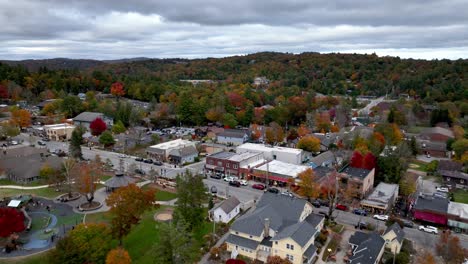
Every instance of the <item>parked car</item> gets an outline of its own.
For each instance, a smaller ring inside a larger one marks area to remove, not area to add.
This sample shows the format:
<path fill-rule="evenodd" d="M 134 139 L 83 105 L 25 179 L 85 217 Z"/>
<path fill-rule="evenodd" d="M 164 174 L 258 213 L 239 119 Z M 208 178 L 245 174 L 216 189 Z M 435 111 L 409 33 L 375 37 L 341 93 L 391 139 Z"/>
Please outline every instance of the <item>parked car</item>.
<path fill-rule="evenodd" d="M 446 187 L 438 187 L 437 186 L 436 191 L 441 192 L 448 193 L 449 191 L 450 190 Z"/>
<path fill-rule="evenodd" d="M 224 176 L 224 181 L 229 182 L 234 181 L 234 178 L 230 176 L 226 176 L 225 178 Z"/>
<path fill-rule="evenodd" d="M 362 230 L 363 229 L 367 229 L 368 225 L 366 222 L 362 221 L 358 223 L 357 224 L 355 227 L 357 230 L 358 228 Z"/>
<path fill-rule="evenodd" d="M 38 145 L 43 146 L 45 146 L 47 144 L 42 141 L 38 141 L 38 143 L 37 141 Z"/>
<path fill-rule="evenodd" d="M 383 221 L 387 221 L 389 218 L 389 216 L 387 215 L 374 215 L 373 218 L 379 220 Z"/>
<path fill-rule="evenodd" d="M 128 158 L 129 156 L 125 154 L 121 154 L 120 153 L 119 158 Z"/>
<path fill-rule="evenodd" d="M 220 174 L 210 174 L 210 178 L 219 179 L 221 179 L 222 178 Z"/>
<path fill-rule="evenodd" d="M 266 187 L 262 184 L 254 184 L 253 183 L 252 188 L 260 190 L 264 190 L 265 188 Z"/>
<path fill-rule="evenodd" d="M 145 175 L 145 172 L 141 169 L 135 169 L 135 173 L 142 175 Z"/>
<path fill-rule="evenodd" d="M 246 186 L 248 185 L 248 182 L 245 180 L 241 180 L 239 181 L 241 185 Z"/>
<path fill-rule="evenodd" d="M 425 156 L 428 158 L 431 158 L 431 155 L 429 153 Z"/>
<path fill-rule="evenodd" d="M 11 145 L 18 145 L 18 142 L 16 141 L 11 141 Z"/>
<path fill-rule="evenodd" d="M 414 227 L 414 223 L 410 221 L 406 220 L 402 220 L 404 227 L 412 228 Z"/>
<path fill-rule="evenodd" d="M 144 160 L 144 159 L 140 157 L 138 157 L 134 159 L 136 160 L 134 161 L 143 162 Z"/>
<path fill-rule="evenodd" d="M 326 200 L 318 199 L 317 202 L 318 200 L 322 207 L 323 206 L 329 207 L 330 203 L 328 200 Z"/>
<path fill-rule="evenodd" d="M 317 208 L 320 208 L 321 207 L 321 203 L 317 200 L 316 200 L 312 202 L 312 205 Z"/>
<path fill-rule="evenodd" d="M 238 181 L 233 180 L 229 182 L 229 185 L 237 187 L 240 187 L 241 185 L 239 181 Z"/>
<path fill-rule="evenodd" d="M 438 191 L 434 193 L 433 196 L 436 197 L 443 198 L 447 198 L 448 194 L 447 196 L 447 193 Z"/>
<path fill-rule="evenodd" d="M 419 226 L 418 230 L 419 229 L 421 231 L 427 232 L 429 233 L 438 234 L 438 229 L 435 227 L 427 225 L 422 225 L 424 226 Z"/>
<path fill-rule="evenodd" d="M 354 208 L 353 213 L 359 215 L 367 216 L 367 211 L 363 209 L 355 209 Z"/>
<path fill-rule="evenodd" d="M 286 191 L 281 192 L 281 194 L 286 196 L 293 197 L 294 195 L 290 192 L 286 190 Z"/>
<path fill-rule="evenodd" d="M 163 162 L 159 161 L 154 161 L 154 164 L 158 166 L 162 166 L 163 164 Z"/>
<path fill-rule="evenodd" d="M 51 140 L 47 137 L 45 137 L 41 139 L 44 140 L 42 141 L 48 142 Z"/>
<path fill-rule="evenodd" d="M 278 194 L 279 193 L 279 189 L 272 187 L 273 188 L 268 188 L 267 190 L 268 192 Z"/>
<path fill-rule="evenodd" d="M 151 164 L 153 163 L 153 160 L 151 159 L 146 159 L 142 162 L 146 163 Z"/>
<path fill-rule="evenodd" d="M 340 204 L 336 204 L 335 208 L 339 210 L 346 211 L 348 210 L 348 207 L 345 205 Z"/>

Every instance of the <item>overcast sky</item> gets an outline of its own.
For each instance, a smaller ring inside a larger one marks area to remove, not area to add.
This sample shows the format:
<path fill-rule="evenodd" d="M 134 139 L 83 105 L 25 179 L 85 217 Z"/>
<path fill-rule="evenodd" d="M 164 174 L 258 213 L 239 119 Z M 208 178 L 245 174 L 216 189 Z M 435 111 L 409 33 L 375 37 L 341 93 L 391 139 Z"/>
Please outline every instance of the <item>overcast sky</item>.
<path fill-rule="evenodd" d="M 376 53 L 382 55 L 430 59 L 437 58 L 468 58 L 468 0 L 166 0 L 0 0 L 0 59 L 31 59 L 66 57 L 71 58 L 112 59 L 136 57 L 168 58 L 173 57 L 189 58 L 220 57 L 264 51 L 297 52 L 314 51 L 323 53 L 336 52 Z"/>

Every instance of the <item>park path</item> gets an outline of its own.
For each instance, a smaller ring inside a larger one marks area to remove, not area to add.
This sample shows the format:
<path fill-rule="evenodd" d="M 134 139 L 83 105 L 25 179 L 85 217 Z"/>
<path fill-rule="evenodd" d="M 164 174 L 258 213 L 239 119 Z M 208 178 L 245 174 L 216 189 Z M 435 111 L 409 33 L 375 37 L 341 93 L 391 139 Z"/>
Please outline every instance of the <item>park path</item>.
<path fill-rule="evenodd" d="M 28 190 L 39 189 L 48 188 L 49 186 L 49 185 L 31 186 L 26 186 L 8 185 L 0 185 L 0 189 L 11 189 Z"/>

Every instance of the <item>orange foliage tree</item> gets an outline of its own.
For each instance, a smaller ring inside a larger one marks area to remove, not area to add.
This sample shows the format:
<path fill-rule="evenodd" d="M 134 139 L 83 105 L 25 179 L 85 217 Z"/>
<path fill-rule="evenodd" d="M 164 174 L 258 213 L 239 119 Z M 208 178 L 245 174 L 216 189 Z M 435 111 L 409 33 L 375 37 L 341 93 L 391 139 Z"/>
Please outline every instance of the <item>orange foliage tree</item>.
<path fill-rule="evenodd" d="M 415 263 L 434 264 L 436 264 L 436 261 L 434 257 L 430 252 L 426 250 L 422 250 L 418 255 L 416 259 Z"/>
<path fill-rule="evenodd" d="M 266 127 L 265 134 L 266 142 L 269 144 L 274 144 L 279 142 L 283 142 L 284 138 L 284 131 L 282 127 L 278 124 L 274 122 L 273 121 L 267 129 Z"/>
<path fill-rule="evenodd" d="M 299 187 L 298 191 L 297 191 L 299 195 L 306 197 L 310 202 L 311 198 L 316 198 L 319 196 L 320 192 L 320 187 L 318 183 L 317 182 L 317 178 L 314 172 L 311 168 L 308 169 L 298 174 L 299 181 L 298 185 Z"/>
<path fill-rule="evenodd" d="M 12 116 L 11 117 L 11 122 L 15 125 L 20 127 L 20 129 L 22 129 L 31 125 L 31 115 L 29 112 L 29 111 L 22 109 L 16 109 L 11 112 Z"/>
<path fill-rule="evenodd" d="M 124 249 L 120 247 L 118 247 L 118 248 L 110 250 L 107 255 L 106 260 L 106 264 L 129 264 L 131 263 L 131 259 L 129 253 Z"/>
<path fill-rule="evenodd" d="M 303 137 L 311 133 L 310 129 L 304 124 L 301 124 L 297 130 L 298 135 L 299 137 Z"/>
<path fill-rule="evenodd" d="M 305 137 L 300 138 L 297 144 L 297 148 L 302 149 L 309 152 L 319 152 L 320 150 L 320 140 L 317 138 L 313 136 L 305 136 Z"/>
<path fill-rule="evenodd" d="M 97 182 L 99 182 L 102 174 L 101 165 L 101 159 L 97 154 L 95 160 L 87 164 L 80 164 L 79 175 L 76 181 L 78 189 L 82 194 L 84 194 L 89 204 L 91 204 L 94 199 L 94 194 L 96 190 L 97 186 Z"/>
<path fill-rule="evenodd" d="M 456 236 L 453 236 L 449 230 L 445 230 L 447 231 L 441 233 L 439 239 L 438 243 L 436 245 L 436 250 L 438 255 L 444 259 L 446 263 L 462 263 L 468 256 L 468 249 L 463 248 L 460 243 L 460 239 Z"/>
<path fill-rule="evenodd" d="M 125 95 L 125 92 L 123 83 L 119 82 L 114 82 L 111 86 L 110 91 L 112 95 L 119 97 L 121 97 Z"/>

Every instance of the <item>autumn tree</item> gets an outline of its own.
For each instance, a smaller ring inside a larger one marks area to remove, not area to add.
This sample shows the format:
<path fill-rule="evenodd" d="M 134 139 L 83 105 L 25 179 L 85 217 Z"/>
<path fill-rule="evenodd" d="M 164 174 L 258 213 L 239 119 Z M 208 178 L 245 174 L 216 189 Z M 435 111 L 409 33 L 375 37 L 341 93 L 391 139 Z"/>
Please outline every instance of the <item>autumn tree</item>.
<path fill-rule="evenodd" d="M 363 158 L 362 165 L 361 169 L 362 168 L 369 170 L 371 170 L 375 168 L 376 164 L 376 158 L 372 153 L 368 152 Z"/>
<path fill-rule="evenodd" d="M 266 263 L 269 264 L 292 264 L 289 260 L 281 258 L 281 257 L 276 255 L 274 256 L 268 256 L 267 261 Z"/>
<path fill-rule="evenodd" d="M 292 128 L 293 129 L 289 130 L 287 137 L 287 139 L 288 141 L 292 141 L 298 138 L 299 137 L 298 133 L 296 129 Z"/>
<path fill-rule="evenodd" d="M 24 221 L 24 214 L 18 210 L 14 208 L 4 207 L 0 207 L 0 237 L 8 237 L 10 234 L 22 232 L 25 228 Z"/>
<path fill-rule="evenodd" d="M 463 263 L 466 258 L 468 258 L 468 249 L 463 248 L 460 243 L 460 239 L 456 236 L 452 235 L 450 231 L 446 230 L 440 234 L 438 243 L 436 245 L 436 251 L 439 256 L 441 256 L 445 263 L 450 264 L 456 264 Z"/>
<path fill-rule="evenodd" d="M 262 136 L 261 133 L 259 126 L 256 124 L 252 124 L 251 131 L 251 136 L 250 134 L 251 139 L 255 141 L 259 139 Z"/>
<path fill-rule="evenodd" d="M 62 239 L 59 240 L 55 248 L 51 250 L 48 256 L 48 263 L 57 264 L 67 263 L 71 264 L 94 263 L 105 263 L 107 252 L 111 249 L 112 241 L 109 229 L 105 224 L 86 223 L 88 224 L 79 224 Z"/>
<path fill-rule="evenodd" d="M 10 122 L 15 125 L 19 127 L 22 129 L 30 126 L 31 124 L 31 115 L 28 110 L 22 109 L 16 109 L 12 111 L 11 112 L 11 118 Z"/>
<path fill-rule="evenodd" d="M 416 258 L 416 261 L 413 263 L 435 264 L 437 263 L 434 257 L 431 253 L 431 252 L 427 250 L 423 250 L 421 251 L 420 251 Z"/>
<path fill-rule="evenodd" d="M 320 187 L 318 183 L 317 182 L 317 178 L 314 172 L 311 168 L 308 169 L 298 174 L 299 181 L 298 185 L 299 187 L 298 191 L 297 191 L 299 195 L 306 197 L 307 197 L 308 201 L 311 201 L 311 198 L 317 198 L 320 194 Z"/>
<path fill-rule="evenodd" d="M 267 143 L 272 145 L 278 143 L 283 142 L 284 138 L 284 131 L 282 127 L 278 124 L 274 122 L 272 122 L 269 127 L 266 128 L 265 133 L 265 138 Z"/>
<path fill-rule="evenodd" d="M 361 153 L 362 152 L 356 151 L 354 151 L 351 158 L 350 165 L 351 167 L 358 168 L 362 168 L 363 166 L 363 158 L 364 158 Z"/>
<path fill-rule="evenodd" d="M 89 204 L 91 204 L 94 199 L 94 194 L 97 188 L 97 184 L 100 180 L 101 174 L 102 174 L 100 160 L 100 158 L 97 154 L 95 160 L 87 164 L 81 164 L 79 170 L 79 174 L 76 180 L 76 183 L 79 191 L 84 194 Z"/>
<path fill-rule="evenodd" d="M 106 132 L 107 127 L 106 123 L 100 118 L 98 117 L 90 123 L 90 127 L 91 133 L 92 135 L 97 136 L 101 135 L 105 130 Z"/>
<path fill-rule="evenodd" d="M 340 191 L 339 186 L 339 178 L 341 178 L 339 173 L 335 171 L 332 171 L 332 172 L 325 176 L 321 182 L 320 186 L 321 192 L 322 197 L 323 197 L 329 201 L 328 216 L 331 219 L 334 210 L 337 203 L 339 192 Z"/>
<path fill-rule="evenodd" d="M 110 207 L 110 215 L 112 216 L 111 223 L 111 232 L 114 237 L 119 240 L 119 245 L 122 245 L 122 240 L 130 231 L 133 225 L 138 224 L 144 212 L 153 207 L 153 203 L 155 200 L 155 191 L 151 189 L 145 191 L 141 189 L 134 184 L 127 185 L 129 186 L 119 188 L 108 196 L 105 203 Z"/>
<path fill-rule="evenodd" d="M 111 94 L 117 97 L 117 98 L 122 97 L 125 95 L 125 92 L 123 83 L 119 82 L 114 82 L 111 86 L 110 90 Z"/>
<path fill-rule="evenodd" d="M 106 258 L 106 264 L 131 264 L 131 259 L 129 254 L 124 248 L 120 247 L 119 247 L 109 251 Z"/>
<path fill-rule="evenodd" d="M 5 85 L 1 84 L 0 85 L 0 98 L 5 99 L 7 99 L 9 96 L 8 89 Z"/>
<path fill-rule="evenodd" d="M 306 136 L 301 138 L 300 138 L 297 144 L 297 148 L 302 149 L 309 152 L 319 152 L 320 150 L 320 139 L 317 138 L 313 136 Z"/>
<path fill-rule="evenodd" d="M 187 224 L 182 220 L 175 223 L 163 223 L 157 226 L 160 239 L 159 243 L 156 243 L 152 250 L 155 263 L 177 264 L 180 263 L 193 263 L 195 260 L 197 251 L 196 244 Z"/>

